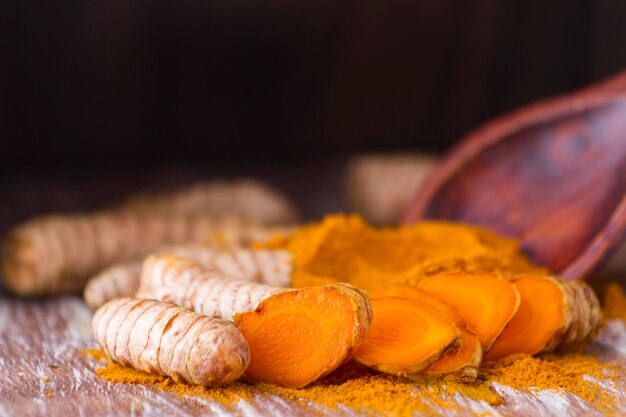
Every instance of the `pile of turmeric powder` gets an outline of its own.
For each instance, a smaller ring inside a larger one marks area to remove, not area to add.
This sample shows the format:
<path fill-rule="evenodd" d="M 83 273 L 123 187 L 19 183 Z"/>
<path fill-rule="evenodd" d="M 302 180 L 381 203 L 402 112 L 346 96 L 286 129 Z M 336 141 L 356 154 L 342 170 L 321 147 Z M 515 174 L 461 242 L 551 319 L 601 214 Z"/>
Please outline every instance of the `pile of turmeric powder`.
<path fill-rule="evenodd" d="M 522 252 L 516 240 L 502 237 L 484 228 L 442 221 L 425 221 L 414 225 L 391 228 L 373 228 L 357 215 L 333 215 L 325 218 L 322 222 L 309 224 L 296 230 L 292 235 L 285 237 L 276 236 L 266 246 L 273 249 L 283 249 L 293 253 L 295 270 L 292 276 L 292 287 L 302 287 L 337 282 L 346 282 L 370 292 L 392 284 L 403 284 L 414 285 L 420 278 L 444 272 L 471 272 L 490 271 L 508 277 L 522 273 L 547 274 L 547 269 L 533 265 Z"/>

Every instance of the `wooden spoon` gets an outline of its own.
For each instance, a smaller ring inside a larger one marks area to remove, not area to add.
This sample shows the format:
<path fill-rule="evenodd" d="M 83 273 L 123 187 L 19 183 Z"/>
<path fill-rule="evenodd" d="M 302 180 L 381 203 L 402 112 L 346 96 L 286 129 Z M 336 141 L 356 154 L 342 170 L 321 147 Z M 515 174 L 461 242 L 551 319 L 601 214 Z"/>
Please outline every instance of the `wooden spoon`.
<path fill-rule="evenodd" d="M 485 226 L 501 234 L 518 238 L 524 250 L 534 262 L 547 266 L 554 272 L 568 279 L 584 278 L 599 268 L 617 248 L 626 236 L 626 71 L 611 79 L 574 93 L 536 103 L 489 122 L 464 138 L 446 157 L 420 189 L 406 213 L 405 222 L 412 223 L 421 218 L 446 219 Z"/>

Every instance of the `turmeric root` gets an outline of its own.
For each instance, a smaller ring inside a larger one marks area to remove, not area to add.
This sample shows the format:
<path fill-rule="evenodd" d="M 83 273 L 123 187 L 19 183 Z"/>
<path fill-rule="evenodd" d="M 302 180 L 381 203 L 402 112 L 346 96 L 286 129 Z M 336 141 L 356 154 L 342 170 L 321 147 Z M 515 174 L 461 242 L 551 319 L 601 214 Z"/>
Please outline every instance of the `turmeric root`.
<path fill-rule="evenodd" d="M 175 245 L 161 248 L 153 254 L 171 254 L 192 260 L 206 268 L 214 270 L 236 280 L 261 283 L 284 288 L 290 284 L 291 266 L 291 255 L 284 251 L 257 250 L 241 249 L 226 251 L 219 251 L 203 245 Z M 95 309 L 112 299 L 120 297 L 133 297 L 139 289 L 142 261 L 134 261 L 110 266 L 89 280 L 84 292 L 84 299 L 89 306 Z"/>
<path fill-rule="evenodd" d="M 250 353 L 246 340 L 233 323 L 200 315 L 178 306 L 153 300 L 122 298 L 107 303 L 97 311 L 93 318 L 92 325 L 94 338 L 102 347 L 107 356 L 114 361 L 148 373 L 167 375 L 178 381 L 183 381 L 195 384 L 216 386 L 232 382 L 242 375 L 249 363 Z"/>
<path fill-rule="evenodd" d="M 130 261 L 117 264 L 104 269 L 89 280 L 83 293 L 83 297 L 87 305 L 95 310 L 113 299 L 127 297 L 133 297 L 136 293 L 139 287 L 139 278 L 141 273 L 142 265 L 141 261 Z"/>
<path fill-rule="evenodd" d="M 461 332 L 460 346 L 456 349 L 450 350 L 437 360 L 425 369 L 425 373 L 432 374 L 447 374 L 454 373 L 469 379 L 476 379 L 478 372 L 478 368 L 482 360 L 482 348 L 477 336 L 470 330 L 466 326 L 467 322 L 459 313 L 456 309 L 435 296 L 420 289 L 403 285 L 393 285 L 377 291 L 373 294 L 373 298 L 380 297 L 398 297 L 410 299 L 423 302 L 436 308 L 458 327 Z"/>
<path fill-rule="evenodd" d="M 206 265 L 230 277 L 240 280 L 252 282 L 256 282 L 275 287 L 286 287 L 291 284 L 292 260 L 291 254 L 287 251 L 273 250 L 257 250 L 240 249 L 220 252 L 216 255 L 211 263 Z"/>
<path fill-rule="evenodd" d="M 2 266 L 7 287 L 14 292 L 23 295 L 45 295 L 81 291 L 90 276 L 110 265 L 144 256 L 160 245 L 171 243 L 199 242 L 211 231 L 221 227 L 224 220 L 201 216 L 184 216 L 117 210 L 86 215 L 48 216 L 35 219 L 14 228 L 5 239 L 2 254 Z"/>
<path fill-rule="evenodd" d="M 295 222 L 298 217 L 297 211 L 290 201 L 283 195 L 262 181 L 249 180 L 225 181 L 215 181 L 196 184 L 184 189 L 175 192 L 153 195 L 139 195 L 131 198 L 123 205 L 127 209 L 149 212 L 173 213 L 190 215 L 205 214 L 216 216 L 231 215 L 241 217 L 268 224 Z"/>
<path fill-rule="evenodd" d="M 115 298 L 128 297 L 132 297 L 137 293 L 139 286 L 142 264 L 142 260 L 136 260 L 115 264 L 108 267 L 101 271 L 93 277 L 89 279 L 83 293 L 84 299 L 87 304 L 95 310 L 107 302 Z M 216 254 L 216 250 L 206 245 L 196 244 L 183 244 L 179 245 L 169 245 L 158 248 L 154 253 L 170 253 L 191 259 L 205 266 L 210 265 Z"/>
<path fill-rule="evenodd" d="M 3 244 L 2 255 L 2 267 L 7 287 L 14 292 L 23 295 L 48 295 L 82 290 L 88 278 L 109 265 L 147 255 L 159 245 L 173 243 L 199 242 L 216 232 L 216 227 L 224 224 L 292 222 L 297 216 L 296 211 L 286 198 L 262 183 L 251 181 L 203 183 L 180 192 L 151 197 L 135 197 L 116 209 L 82 215 L 56 216 L 47 216 L 36 218 L 14 228 L 9 233 Z M 223 220 L 227 215 L 235 218 L 231 221 Z"/>
<path fill-rule="evenodd" d="M 424 155 L 417 155 L 397 154 L 385 155 L 384 154 L 360 156 L 350 161 L 347 171 L 345 183 L 346 194 L 351 209 L 360 213 L 368 220 L 378 224 L 397 224 L 400 220 L 418 187 L 425 179 L 437 162 L 435 157 Z"/>
<path fill-rule="evenodd" d="M 373 312 L 373 321 L 370 329 L 355 355 L 355 360 L 362 364 L 382 372 L 403 376 L 417 374 L 434 362 L 451 349 L 457 347 L 461 337 L 459 329 L 438 309 L 420 301 L 397 297 L 371 298 L 371 304 Z"/>
<path fill-rule="evenodd" d="M 244 335 L 250 346 L 252 359 L 245 376 L 248 380 L 271 383 L 291 388 L 300 388 L 328 374 L 350 359 L 355 351 L 362 342 L 370 326 L 372 315 L 368 298 L 364 292 L 347 284 L 337 284 L 328 286 L 303 288 L 280 293 L 262 301 L 255 311 L 239 314 L 235 318 L 235 322 Z"/>
<path fill-rule="evenodd" d="M 582 281 L 566 282 L 554 277 L 546 276 L 524 275 L 514 279 L 513 282 L 521 296 L 520 307 L 500 336 L 496 340 L 486 356 L 486 360 L 495 360 L 517 353 L 535 354 L 557 350 L 574 350 L 585 345 L 599 329 L 602 319 L 599 301 L 590 287 Z"/>
<path fill-rule="evenodd" d="M 484 352 L 488 351 L 495 340 L 502 332 L 519 308 L 520 296 L 515 286 L 511 283 L 497 275 L 486 273 L 445 273 L 421 279 L 418 283 L 418 288 L 434 295 L 453 307 L 467 320 L 467 325 L 478 337 Z"/>
<path fill-rule="evenodd" d="M 346 285 L 304 288 L 296 290 L 272 287 L 265 285 L 232 280 L 216 272 L 210 271 L 191 261 L 170 255 L 150 256 L 145 262 L 141 279 L 140 296 L 174 302 L 202 314 L 229 319 L 233 317 L 249 343 L 252 356 L 250 367 L 245 375 L 249 380 L 266 382 L 293 388 L 302 387 L 335 369 L 350 358 L 353 351 L 360 343 L 371 322 L 371 312 L 367 296 L 356 288 Z"/>
<path fill-rule="evenodd" d="M 248 311 L 253 311 L 263 300 L 288 289 L 273 287 L 261 284 L 235 280 L 217 271 L 205 268 L 191 260 L 167 254 L 163 255 L 151 255 L 144 262 L 141 277 L 140 288 L 136 296 L 140 298 L 150 298 L 173 303 L 189 308 L 198 313 L 213 317 L 231 320 L 235 314 Z"/>

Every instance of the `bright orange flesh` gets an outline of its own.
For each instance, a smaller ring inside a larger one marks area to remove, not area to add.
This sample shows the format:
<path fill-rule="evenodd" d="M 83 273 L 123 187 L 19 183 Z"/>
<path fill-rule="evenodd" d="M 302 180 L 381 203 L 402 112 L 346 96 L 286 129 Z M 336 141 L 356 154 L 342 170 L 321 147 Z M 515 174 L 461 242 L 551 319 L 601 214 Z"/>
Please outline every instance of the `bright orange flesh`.
<path fill-rule="evenodd" d="M 466 321 L 455 308 L 444 302 L 439 298 L 427 292 L 417 288 L 404 285 L 391 285 L 373 293 L 371 297 L 388 296 L 395 296 L 420 301 L 430 305 L 438 309 L 461 330 L 461 340 L 459 348 L 448 352 L 425 370 L 430 373 L 453 373 L 468 367 L 478 368 L 482 359 L 482 348 L 476 335 L 472 332 L 465 329 Z"/>
<path fill-rule="evenodd" d="M 455 308 L 467 321 L 468 328 L 477 334 L 484 351 L 487 351 L 517 311 L 520 303 L 520 297 L 515 285 L 494 274 L 482 273 L 445 273 L 421 279 L 418 284 L 419 288 L 434 295 Z"/>
<path fill-rule="evenodd" d="M 350 358 L 352 350 L 360 343 L 369 323 L 360 318 L 358 301 L 343 292 L 327 287 L 311 287 L 277 294 L 263 301 L 255 311 L 241 314 L 235 317 L 235 322 L 250 345 L 251 361 L 245 375 L 248 380 L 270 383 L 291 388 L 303 387 L 335 369 Z"/>
<path fill-rule="evenodd" d="M 430 305 L 418 301 L 396 297 L 384 297 L 371 299 L 373 314 L 372 324 L 363 342 L 355 354 L 355 358 L 358 362 L 383 372 L 399 375 L 413 374 L 419 372 L 436 360 L 448 349 L 457 344 L 461 335 L 459 329 L 438 310 Z"/>
<path fill-rule="evenodd" d="M 425 372 L 432 373 L 453 373 L 468 367 L 478 368 L 482 359 L 482 348 L 477 336 L 471 331 L 461 328 L 461 343 L 458 349 L 447 353 L 442 357 L 427 368 Z"/>
<path fill-rule="evenodd" d="M 496 360 L 517 353 L 535 354 L 541 352 L 546 346 L 564 326 L 564 295 L 560 288 L 548 278 L 537 276 L 523 276 L 516 279 L 514 283 L 520 294 L 521 300 L 519 309 L 502 333 L 494 343 L 491 349 L 484 358 L 488 360 Z"/>
<path fill-rule="evenodd" d="M 383 288 L 371 294 L 371 298 L 386 297 L 396 297 L 405 298 L 422 302 L 431 305 L 439 310 L 451 321 L 458 327 L 463 327 L 466 325 L 466 321 L 456 309 L 439 298 L 432 294 L 417 288 L 409 286 L 396 284 Z"/>

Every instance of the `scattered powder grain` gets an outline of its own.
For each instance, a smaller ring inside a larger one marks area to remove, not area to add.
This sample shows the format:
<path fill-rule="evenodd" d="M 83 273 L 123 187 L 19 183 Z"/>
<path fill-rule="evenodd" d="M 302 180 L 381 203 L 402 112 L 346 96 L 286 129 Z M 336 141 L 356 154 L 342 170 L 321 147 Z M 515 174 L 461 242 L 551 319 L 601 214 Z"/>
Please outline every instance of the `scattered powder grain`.
<path fill-rule="evenodd" d="M 591 403 L 600 409 L 610 409 L 614 397 L 611 390 L 600 385 L 595 380 L 601 381 L 606 385 L 616 387 L 623 370 L 615 366 L 601 363 L 594 357 L 582 355 L 546 356 L 539 358 L 522 355 L 503 361 L 490 364 L 483 367 L 476 382 L 470 383 L 460 381 L 450 376 L 442 379 L 419 377 L 413 381 L 373 372 L 352 364 L 348 364 L 327 377 L 303 389 L 288 389 L 265 384 L 250 385 L 244 382 L 237 382 L 224 387 L 212 388 L 177 383 L 167 377 L 150 375 L 110 362 L 105 367 L 97 369 L 96 374 L 108 381 L 115 382 L 151 385 L 178 395 L 208 398 L 227 407 L 239 402 L 278 396 L 301 406 L 320 405 L 333 409 L 341 405 L 369 415 L 378 415 L 404 417 L 413 415 L 417 412 L 434 415 L 440 410 L 459 409 L 458 403 L 451 396 L 458 394 L 496 407 L 504 400 L 493 391 L 493 382 L 516 389 L 532 392 L 539 390 L 552 390 L 559 393 L 569 392 Z"/>
<path fill-rule="evenodd" d="M 530 391 L 545 390 L 552 390 L 562 393 L 566 392 L 577 396 L 601 409 L 611 405 L 614 399 L 613 391 L 597 383 L 599 381 L 618 389 L 620 374 L 623 378 L 624 370 L 618 366 L 601 363 L 595 356 L 574 354 L 566 355 L 546 355 L 539 358 L 534 358 L 528 355 L 519 355 L 497 362 L 485 365 L 481 370 L 481 376 L 491 381 L 517 389 Z"/>
<path fill-rule="evenodd" d="M 78 352 L 83 356 L 90 357 L 94 359 L 99 360 L 108 361 L 108 358 L 106 354 L 100 349 L 83 349 Z"/>

